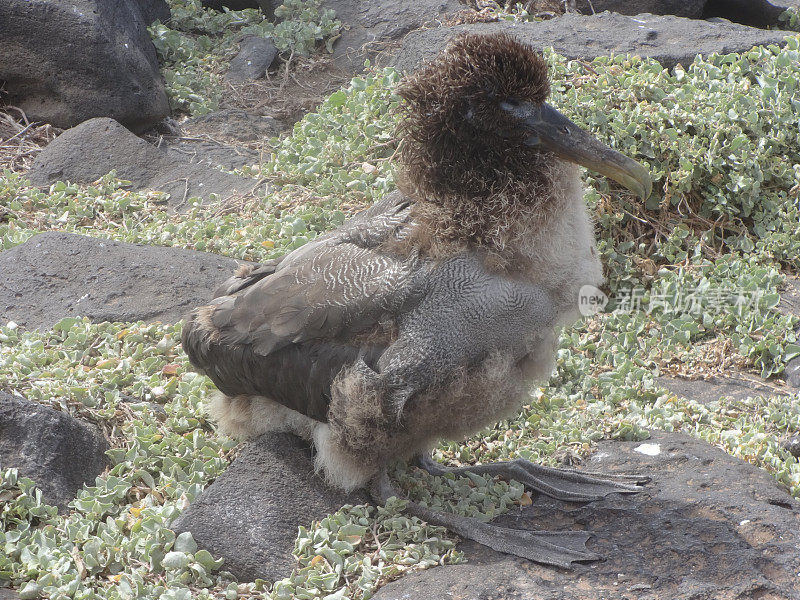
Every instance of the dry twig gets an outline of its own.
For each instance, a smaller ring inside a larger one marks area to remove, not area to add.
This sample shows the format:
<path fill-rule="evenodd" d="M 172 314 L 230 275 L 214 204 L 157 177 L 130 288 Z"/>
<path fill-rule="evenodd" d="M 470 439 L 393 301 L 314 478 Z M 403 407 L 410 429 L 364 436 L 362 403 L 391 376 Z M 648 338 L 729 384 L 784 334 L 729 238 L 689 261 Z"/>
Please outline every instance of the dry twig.
<path fill-rule="evenodd" d="M 62 131 L 47 124 L 30 122 L 24 112 L 20 108 L 8 105 L 0 107 L 0 171 L 6 169 L 16 172 L 22 172 L 27 170 L 38 153 Z"/>

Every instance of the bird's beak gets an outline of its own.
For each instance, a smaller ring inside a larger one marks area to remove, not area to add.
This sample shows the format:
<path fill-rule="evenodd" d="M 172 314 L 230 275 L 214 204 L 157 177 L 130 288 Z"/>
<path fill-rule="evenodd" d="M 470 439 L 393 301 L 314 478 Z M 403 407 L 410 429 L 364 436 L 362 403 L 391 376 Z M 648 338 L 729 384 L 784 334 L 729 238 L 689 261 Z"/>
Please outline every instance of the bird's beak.
<path fill-rule="evenodd" d="M 583 130 L 553 107 L 546 103 L 538 105 L 525 102 L 502 102 L 500 107 L 522 120 L 522 125 L 530 135 L 525 143 L 532 146 L 539 145 L 563 159 L 579 164 L 617 181 L 645 200 L 650 194 L 653 187 L 649 172 L 639 163 L 605 145 L 589 133 Z"/>

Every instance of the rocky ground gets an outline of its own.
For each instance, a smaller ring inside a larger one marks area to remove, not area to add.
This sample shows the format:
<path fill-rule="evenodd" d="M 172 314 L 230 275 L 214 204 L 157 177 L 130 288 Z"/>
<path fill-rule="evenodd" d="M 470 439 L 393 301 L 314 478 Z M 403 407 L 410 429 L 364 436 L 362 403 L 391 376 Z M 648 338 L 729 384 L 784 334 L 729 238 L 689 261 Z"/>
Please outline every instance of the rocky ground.
<path fill-rule="evenodd" d="M 361 598 L 790 599 L 800 597 L 800 299 L 800 167 L 797 90 L 800 73 L 800 12 L 775 1 L 532 1 L 513 7 L 490 2 L 358 0 L 218 2 L 234 12 L 203 8 L 198 0 L 133 0 L 115 3 L 0 0 L 0 169 L 0 475 L 0 598 Z M 590 530 L 590 547 L 606 559 L 567 570 L 544 567 L 459 541 L 443 530 L 403 516 L 400 504 L 372 508 L 361 493 L 346 498 L 314 477 L 310 451 L 291 436 L 267 436 L 243 446 L 216 434 L 202 409 L 211 383 L 191 372 L 179 344 L 181 318 L 244 260 L 256 262 L 291 251 L 393 188 L 395 83 L 462 31 L 506 31 L 547 51 L 555 104 L 576 121 L 651 167 L 657 191 L 643 204 L 588 174 L 586 200 L 595 213 L 612 302 L 604 313 L 563 332 L 556 371 L 518 416 L 463 443 L 442 443 L 435 458 L 461 465 L 519 455 L 553 465 L 653 475 L 644 493 L 576 506 L 529 495 L 515 481 L 434 478 L 399 465 L 394 476 L 413 498 L 515 527 Z"/>

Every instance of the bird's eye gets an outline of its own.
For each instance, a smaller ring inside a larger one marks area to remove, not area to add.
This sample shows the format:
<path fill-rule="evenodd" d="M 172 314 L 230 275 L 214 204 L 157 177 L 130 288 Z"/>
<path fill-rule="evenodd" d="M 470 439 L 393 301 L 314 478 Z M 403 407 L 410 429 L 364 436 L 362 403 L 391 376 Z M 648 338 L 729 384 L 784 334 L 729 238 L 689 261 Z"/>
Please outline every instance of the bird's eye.
<path fill-rule="evenodd" d="M 518 100 L 513 98 L 504 99 L 499 102 L 499 107 L 503 110 L 510 113 L 515 116 L 517 116 L 517 113 L 522 105 Z"/>
<path fill-rule="evenodd" d="M 569 135 L 571 132 L 568 126 L 563 126 L 563 132 L 565 135 Z"/>

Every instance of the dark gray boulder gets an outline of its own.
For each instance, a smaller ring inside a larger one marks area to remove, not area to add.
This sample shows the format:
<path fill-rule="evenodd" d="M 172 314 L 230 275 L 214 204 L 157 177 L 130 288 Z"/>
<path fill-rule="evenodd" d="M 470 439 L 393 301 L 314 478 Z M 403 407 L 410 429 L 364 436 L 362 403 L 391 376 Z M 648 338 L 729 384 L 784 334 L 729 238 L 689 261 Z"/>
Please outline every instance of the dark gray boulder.
<path fill-rule="evenodd" d="M 256 0 L 202 0 L 202 6 L 215 10 L 222 10 L 226 8 L 230 10 L 241 10 L 253 8 L 259 8 L 259 2 Z"/>
<path fill-rule="evenodd" d="M 146 25 L 158 20 L 164 23 L 168 22 L 171 17 L 171 11 L 166 1 L 167 0 L 135 0 L 139 6 L 145 20 Z"/>
<path fill-rule="evenodd" d="M 733 22 L 760 28 L 775 26 L 779 16 L 785 9 L 779 0 L 772 2 L 764 0 L 598 0 L 576 0 L 575 6 L 581 13 L 589 15 L 608 11 L 626 15 L 635 15 L 646 13 L 661 15 L 670 15 L 697 19 L 724 18 Z"/>
<path fill-rule="evenodd" d="M 784 373 L 787 383 L 793 388 L 800 389 L 800 357 L 795 357 L 786 364 Z"/>
<path fill-rule="evenodd" d="M 662 386 L 680 397 L 692 399 L 704 404 L 717 401 L 721 398 L 730 398 L 736 400 L 743 400 L 751 397 L 776 395 L 775 387 L 754 378 L 744 377 L 742 373 L 732 372 L 726 378 L 714 376 L 704 379 L 687 379 L 670 376 L 659 376 L 656 381 Z"/>
<path fill-rule="evenodd" d="M 781 300 L 778 309 L 785 314 L 791 314 L 800 318 L 800 279 L 792 277 L 788 277 L 781 292 Z"/>
<path fill-rule="evenodd" d="M 208 198 L 212 193 L 223 197 L 254 192 L 257 181 L 224 172 L 199 162 L 190 162 L 186 157 L 170 153 L 139 138 L 115 121 L 107 118 L 96 118 L 85 122 L 63 133 L 40 152 L 27 175 L 33 185 L 48 186 L 58 180 L 79 183 L 90 183 L 115 169 L 117 176 L 131 182 L 133 189 L 151 189 L 169 193 L 168 207 L 177 210 L 188 208 L 188 199 L 192 197 Z"/>
<path fill-rule="evenodd" d="M 259 9 L 271 16 L 274 12 L 274 8 L 282 4 L 281 0 L 201 0 L 204 7 L 220 11 L 226 9 L 230 10 Z"/>
<path fill-rule="evenodd" d="M 654 478 L 643 493 L 631 496 L 616 495 L 589 504 L 570 504 L 537 497 L 531 506 L 495 520 L 499 524 L 516 528 L 558 530 L 581 529 L 594 533 L 588 548 L 605 556 L 603 561 L 575 565 L 571 571 L 542 566 L 491 550 L 469 541 L 459 545 L 469 558 L 467 564 L 435 568 L 405 577 L 378 590 L 373 600 L 396 600 L 418 598 L 429 600 L 528 600 L 696 600 L 707 599 L 750 600 L 770 598 L 776 600 L 800 599 L 800 552 L 800 505 L 763 470 L 737 459 L 697 439 L 678 434 L 656 433 L 646 442 L 603 442 L 584 466 L 587 470 L 648 474 Z"/>
<path fill-rule="evenodd" d="M 767 0 L 706 0 L 702 18 L 718 17 L 727 19 L 734 22 L 761 28 L 776 26 L 778 22 L 778 18 L 786 8 L 782 6 L 777 6 Z"/>
<path fill-rule="evenodd" d="M 626 15 L 635 15 L 643 13 L 649 13 L 663 15 L 671 15 L 692 18 L 701 18 L 706 4 L 708 0 L 576 0 L 575 8 L 584 14 L 589 15 L 608 11 Z"/>
<path fill-rule="evenodd" d="M 74 0 L 67 2 L 52 0 L 3 0 L 0 4 L 0 37 L 3 41 L 0 56 L 0 76 L 10 103 L 22 109 L 30 121 L 44 121 L 61 128 L 69 128 L 93 117 L 103 116 L 113 118 L 135 131 L 143 131 L 169 115 L 169 106 L 154 47 L 146 28 L 147 23 L 139 6 L 134 0 Z"/>
<path fill-rule="evenodd" d="M 248 35 L 243 38 L 240 44 L 240 50 L 231 62 L 225 78 L 232 83 L 239 83 L 256 80 L 264 77 L 267 70 L 279 53 L 272 39 L 252 35 Z"/>
<path fill-rule="evenodd" d="M 260 578 L 274 581 L 289 574 L 297 563 L 292 554 L 298 526 L 308 526 L 313 520 L 322 518 L 347 504 L 367 503 L 368 499 L 362 494 L 348 495 L 330 488 L 315 474 L 310 449 L 300 439 L 290 434 L 266 434 L 246 446 L 229 468 L 206 489 L 170 527 L 177 533 L 190 531 L 197 544 L 225 560 L 223 567 L 244 582 Z"/>
<path fill-rule="evenodd" d="M 322 4 L 323 8 L 334 10 L 343 27 L 339 38 L 334 45 L 334 57 L 341 66 L 356 73 L 363 69 L 365 59 L 391 49 L 408 33 L 425 26 L 438 27 L 443 21 L 464 9 L 465 5 L 456 0 L 419 0 L 412 2 L 401 0 L 384 0 L 380 2 L 365 2 L 361 0 L 323 0 Z"/>
<path fill-rule="evenodd" d="M 94 428 L 67 414 L 0 390 L 0 464 L 4 468 L 17 468 L 22 476 L 32 479 L 42 491 L 43 501 L 64 509 L 85 483 L 94 483 L 95 478 L 103 472 L 108 463 L 105 452 L 110 447 L 101 434 Z"/>
<path fill-rule="evenodd" d="M 239 264 L 236 260 L 212 254 L 171 248 L 124 243 L 59 232 L 47 232 L 35 236 L 23 244 L 0 253 L 0 322 L 13 321 L 30 329 L 47 329 L 65 317 L 85 316 L 96 322 L 107 321 L 158 321 L 172 324 L 187 315 L 194 307 L 205 303 L 211 298 L 213 290 L 233 273 Z"/>
<path fill-rule="evenodd" d="M 789 437 L 784 440 L 781 445 L 783 449 L 790 453 L 793 457 L 800 459 L 800 433 L 796 433 L 796 434 Z"/>
<path fill-rule="evenodd" d="M 606 12 L 592 16 L 569 14 L 542 22 L 500 22 L 427 29 L 413 32 L 405 37 L 399 49 L 387 63 L 403 71 L 412 71 L 423 61 L 432 59 L 444 48 L 451 37 L 462 32 L 491 33 L 505 31 L 536 47 L 552 47 L 567 58 L 591 60 L 599 56 L 632 54 L 655 59 L 669 69 L 679 63 L 688 66 L 698 54 L 741 52 L 754 46 L 774 43 L 781 45 L 785 44 L 784 38 L 792 32 L 758 29 L 727 22 L 715 23 L 678 17 L 641 14 L 634 17 Z"/>
<path fill-rule="evenodd" d="M 789 277 L 786 281 L 784 288 L 781 292 L 781 299 L 778 310 L 785 314 L 792 315 L 800 318 L 800 279 Z M 792 387 L 797 389 L 800 388 L 800 357 L 795 357 L 788 362 L 785 368 L 784 375 L 788 384 Z M 795 331 L 800 332 L 800 323 Z"/>
<path fill-rule="evenodd" d="M 794 457 L 800 459 L 800 433 L 786 440 L 781 446 Z"/>

